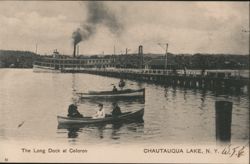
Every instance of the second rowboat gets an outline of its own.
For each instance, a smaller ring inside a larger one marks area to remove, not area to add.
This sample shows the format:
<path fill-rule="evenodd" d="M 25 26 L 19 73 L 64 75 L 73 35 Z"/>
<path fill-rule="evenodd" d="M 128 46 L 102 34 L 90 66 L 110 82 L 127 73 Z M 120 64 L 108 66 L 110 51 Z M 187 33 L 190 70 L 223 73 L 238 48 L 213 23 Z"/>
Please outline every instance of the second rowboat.
<path fill-rule="evenodd" d="M 85 99 L 100 98 L 128 98 L 141 97 L 145 97 L 145 88 L 136 90 L 128 89 L 116 91 L 91 91 L 87 93 L 77 93 L 77 95 L 81 98 Z"/>

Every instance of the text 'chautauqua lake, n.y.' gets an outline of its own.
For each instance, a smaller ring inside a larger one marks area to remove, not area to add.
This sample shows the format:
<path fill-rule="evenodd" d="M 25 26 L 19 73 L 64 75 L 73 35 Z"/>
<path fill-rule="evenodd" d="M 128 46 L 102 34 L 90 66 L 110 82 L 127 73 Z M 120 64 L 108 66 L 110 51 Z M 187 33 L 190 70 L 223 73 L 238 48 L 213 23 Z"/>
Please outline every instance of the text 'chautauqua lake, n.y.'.
<path fill-rule="evenodd" d="M 184 148 L 186 149 L 180 148 L 144 148 L 143 151 L 144 154 L 214 154 L 227 156 L 231 157 L 235 157 L 239 158 L 246 155 L 247 154 L 246 152 L 247 150 L 246 145 L 242 146 L 237 146 L 229 144 L 221 147 L 213 148 Z"/>

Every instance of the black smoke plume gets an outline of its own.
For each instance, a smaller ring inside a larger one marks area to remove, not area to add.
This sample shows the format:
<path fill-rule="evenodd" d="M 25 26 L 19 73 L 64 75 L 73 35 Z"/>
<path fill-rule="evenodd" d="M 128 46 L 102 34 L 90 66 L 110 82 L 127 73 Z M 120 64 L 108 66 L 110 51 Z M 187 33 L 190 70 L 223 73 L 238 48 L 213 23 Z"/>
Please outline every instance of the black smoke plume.
<path fill-rule="evenodd" d="M 72 36 L 74 43 L 73 44 L 75 45 L 80 42 L 82 41 L 82 37 L 80 33 L 80 32 L 81 31 L 79 27 L 77 30 L 73 32 Z"/>
<path fill-rule="evenodd" d="M 78 44 L 79 42 L 88 40 L 88 39 L 96 33 L 97 29 L 97 25 L 100 24 L 104 25 L 113 33 L 119 35 L 123 29 L 123 25 L 122 24 L 117 18 L 115 14 L 111 11 L 109 9 L 103 2 L 94 1 L 85 2 L 87 3 L 87 17 L 86 22 L 83 22 L 83 24 L 81 27 L 77 28 L 77 30 L 73 32 L 72 36 L 74 45 Z"/>

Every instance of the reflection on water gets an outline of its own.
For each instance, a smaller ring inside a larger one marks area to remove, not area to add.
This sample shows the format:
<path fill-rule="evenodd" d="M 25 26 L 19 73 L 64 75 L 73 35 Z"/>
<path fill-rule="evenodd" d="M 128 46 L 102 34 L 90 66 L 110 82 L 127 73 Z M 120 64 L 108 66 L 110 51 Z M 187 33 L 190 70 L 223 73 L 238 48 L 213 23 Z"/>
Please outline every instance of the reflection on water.
<path fill-rule="evenodd" d="M 78 131 L 81 129 L 77 128 L 70 128 L 66 129 L 68 130 L 68 138 L 77 138 L 78 136 Z"/>
<path fill-rule="evenodd" d="M 206 99 L 206 95 L 207 91 L 204 89 L 203 91 L 202 89 L 201 95 L 201 99 L 200 97 L 201 101 L 201 104 L 199 108 L 202 110 L 204 109 L 206 102 L 205 104 Z"/>
<path fill-rule="evenodd" d="M 109 138 L 114 140 L 118 140 L 122 137 L 121 136 L 130 132 L 130 133 L 134 133 L 137 134 L 133 137 L 137 137 L 140 133 L 143 133 L 144 123 L 143 119 L 139 121 L 134 121 L 123 123 L 124 122 L 119 122 L 111 124 L 91 124 L 87 125 L 81 124 L 74 124 L 70 125 L 64 124 L 65 125 L 59 124 L 58 127 L 58 134 L 66 134 L 64 133 L 60 133 L 66 130 L 67 132 L 67 137 L 69 138 L 69 142 L 77 142 L 78 140 L 79 135 L 81 135 L 81 133 L 89 133 L 90 136 L 95 136 L 96 139 L 105 139 L 106 136 L 107 140 Z"/>
<path fill-rule="evenodd" d="M 106 125 L 100 125 L 102 126 L 97 126 L 99 138 L 101 139 L 104 138 L 104 133 L 103 133 L 105 126 Z"/>
<path fill-rule="evenodd" d="M 75 78 L 76 74 L 72 74 L 72 102 L 73 104 L 77 104 L 78 100 L 79 101 L 76 92 L 77 94 L 76 85 L 76 76 Z"/>
<path fill-rule="evenodd" d="M 120 139 L 120 135 L 119 133 L 121 126 L 122 128 L 122 123 L 117 123 L 119 124 L 113 124 L 112 127 L 112 131 L 111 138 L 117 140 L 115 139 Z"/>
<path fill-rule="evenodd" d="M 99 91 L 104 90 L 112 90 L 111 84 L 118 84 L 120 79 L 86 74 L 64 74 L 34 73 L 30 70 L 4 69 L 0 71 L 0 82 L 0 138 L 4 140 L 6 139 L 23 140 L 28 139 L 41 140 L 39 139 L 58 142 L 85 143 L 93 144 L 105 143 L 109 144 L 146 143 L 205 143 L 209 142 L 216 143 L 216 116 L 215 103 L 218 97 L 229 98 L 232 102 L 231 142 L 243 142 L 248 141 L 249 135 L 249 95 L 246 88 L 237 89 L 229 88 L 221 88 L 214 91 L 204 89 L 175 87 L 168 85 L 164 86 L 126 80 L 127 88 L 131 89 L 146 88 L 145 100 L 136 99 L 120 100 L 116 100 L 121 108 L 122 112 L 135 111 L 144 108 L 145 110 L 143 123 L 126 123 L 117 125 L 109 124 L 98 126 L 65 127 L 63 128 L 58 127 L 57 115 L 67 116 L 67 110 L 70 103 L 77 103 L 79 112 L 86 116 L 92 116 L 98 108 L 97 103 L 102 103 L 107 114 L 111 113 L 112 109 L 112 101 L 108 100 L 82 100 L 77 97 L 76 92 L 87 92 L 91 90 Z M 25 122 L 21 127 L 17 128 L 24 120 Z"/>

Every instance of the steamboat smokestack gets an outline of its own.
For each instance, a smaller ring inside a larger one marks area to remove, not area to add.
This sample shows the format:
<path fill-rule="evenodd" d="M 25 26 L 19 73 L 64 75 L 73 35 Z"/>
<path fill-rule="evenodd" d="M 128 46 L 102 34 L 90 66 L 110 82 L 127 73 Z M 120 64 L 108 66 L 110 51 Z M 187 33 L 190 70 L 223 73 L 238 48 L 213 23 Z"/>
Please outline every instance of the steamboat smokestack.
<path fill-rule="evenodd" d="M 79 56 L 79 45 L 77 45 L 77 51 L 76 55 Z"/>
<path fill-rule="evenodd" d="M 76 44 L 74 44 L 73 57 L 76 57 Z"/>
<path fill-rule="evenodd" d="M 140 60 L 140 67 L 142 70 L 144 62 L 142 61 L 144 60 L 143 57 L 143 47 L 141 44 L 139 47 L 138 53 Z"/>

